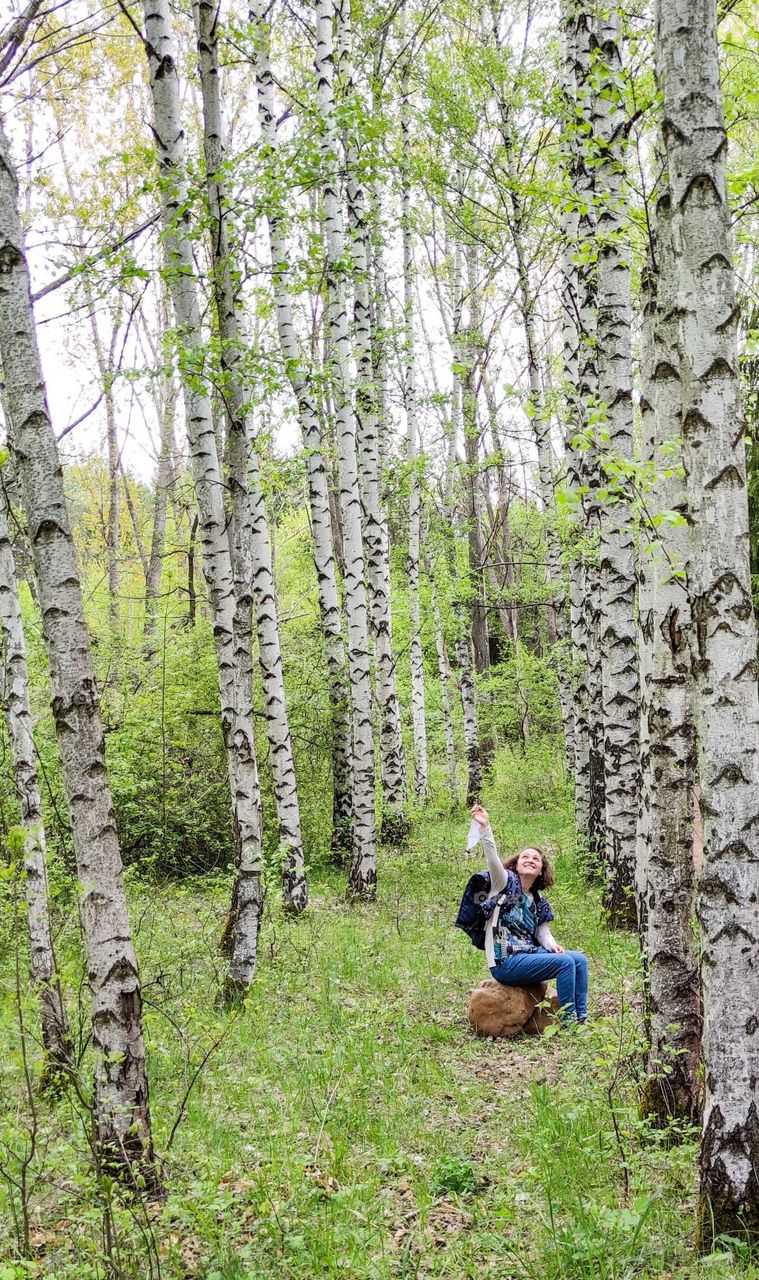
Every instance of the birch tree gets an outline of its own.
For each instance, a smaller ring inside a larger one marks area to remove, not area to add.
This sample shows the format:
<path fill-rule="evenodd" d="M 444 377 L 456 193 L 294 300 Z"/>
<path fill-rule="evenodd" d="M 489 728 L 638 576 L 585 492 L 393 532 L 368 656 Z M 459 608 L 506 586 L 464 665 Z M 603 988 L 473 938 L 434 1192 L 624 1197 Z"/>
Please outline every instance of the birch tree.
<path fill-rule="evenodd" d="M 637 831 L 637 888 L 647 984 L 649 1037 L 648 1072 L 641 1109 L 662 1127 L 672 1119 L 695 1122 L 700 1102 L 697 1077 L 700 1049 L 700 984 L 693 932 L 694 894 L 692 796 L 696 759 L 694 689 L 691 665 L 691 616 L 685 574 L 689 558 L 688 505 L 678 448 L 683 424 L 672 272 L 671 212 L 666 192 L 656 208 L 656 233 L 643 279 L 644 309 L 641 360 L 643 381 L 641 396 L 643 461 L 654 473 L 646 500 L 639 569 L 641 805 Z"/>
<path fill-rule="evenodd" d="M 169 270 L 169 282 L 176 325 L 184 348 L 183 386 L 186 428 L 189 440 L 203 554 L 203 569 L 210 599 L 221 702 L 221 716 L 235 826 L 235 878 L 231 908 L 224 939 L 230 953 L 226 990 L 229 996 L 251 984 L 256 962 L 258 933 L 263 904 L 260 796 L 253 723 L 249 622 L 246 611 L 238 608 L 211 402 L 199 372 L 191 370 L 193 358 L 202 365 L 204 345 L 190 230 L 191 209 L 184 167 L 184 138 L 179 109 L 179 89 L 168 0 L 145 0 L 145 43 L 154 116 L 154 131 L 159 163 L 161 216 Z"/>
<path fill-rule="evenodd" d="M 565 190 L 562 213 L 564 247 L 562 270 L 562 338 L 568 428 L 565 451 L 568 489 L 577 496 L 580 521 L 574 532 L 580 545 L 573 558 L 570 579 L 571 636 L 575 650 L 576 707 L 575 712 L 575 804 L 578 832 L 595 858 L 603 857 L 603 781 L 601 675 L 597 638 L 600 604 L 600 579 L 590 546 L 598 531 L 598 506 L 594 496 L 597 486 L 596 462 L 590 416 L 597 399 L 597 379 L 595 366 L 596 278 L 594 266 L 594 239 L 595 235 L 591 68 L 591 16 L 586 6 L 569 1 L 563 9 L 564 180 Z"/>
<path fill-rule="evenodd" d="M 279 161 L 270 53 L 269 5 L 266 0 L 254 0 L 252 8 L 258 117 L 267 165 L 265 206 L 272 266 L 272 283 L 278 338 L 287 377 L 295 399 L 306 458 L 313 553 L 316 572 L 321 625 L 327 669 L 332 725 L 333 814 L 332 845 L 339 850 L 350 847 L 353 811 L 351 758 L 352 754 L 351 722 L 346 693 L 349 677 L 341 621 L 327 472 L 325 464 L 319 409 L 312 367 L 308 366 L 299 348 L 287 278 L 290 257 L 285 228 L 285 172 Z"/>
<path fill-rule="evenodd" d="M 466 326 L 459 331 L 459 351 L 462 364 L 461 399 L 465 467 L 461 475 L 467 526 L 468 556 L 472 643 L 475 669 L 480 677 L 488 672 L 490 665 L 488 617 L 485 600 L 484 543 L 481 516 L 480 427 L 478 417 L 477 386 L 483 355 L 482 317 L 479 294 L 480 284 L 476 247 L 470 243 L 463 248 L 467 269 L 468 316 Z"/>
<path fill-rule="evenodd" d="M 145 579 L 145 616 L 143 633 L 147 648 L 153 643 L 158 621 L 158 605 L 165 545 L 169 498 L 174 486 L 173 452 L 174 448 L 177 389 L 173 369 L 163 367 L 154 399 L 159 425 L 159 442 L 155 484 L 155 499 L 148 564 Z M 169 301 L 165 285 L 161 289 L 159 304 L 160 329 L 157 341 L 152 341 L 148 325 L 146 331 L 155 367 L 162 367 L 165 363 L 163 344 L 169 325 Z"/>
<path fill-rule="evenodd" d="M 44 1077 L 53 1082 L 62 1069 L 70 1069 L 72 1065 L 72 1048 L 54 952 L 44 824 L 35 755 L 24 632 L 8 520 L 8 499 L 4 479 L 0 484 L 0 625 L 3 643 L 0 691 L 13 758 L 14 777 L 24 832 L 24 882 L 30 950 L 30 980 L 39 997 L 41 1010 L 41 1039 L 45 1056 Z"/>
<path fill-rule="evenodd" d="M 572 194 L 577 163 L 573 127 L 576 110 L 577 76 L 575 61 L 576 34 L 573 21 L 573 8 L 568 0 L 562 9 L 562 84 L 564 123 L 562 146 L 564 193 L 561 212 L 562 234 L 561 314 L 563 375 L 567 417 L 565 445 L 566 485 L 571 496 L 577 499 L 581 482 L 578 449 L 575 441 L 578 425 L 577 401 L 574 392 L 579 378 L 579 286 L 577 264 L 578 217 L 577 206 Z M 580 670 L 580 630 L 582 622 L 583 577 L 581 555 L 574 550 L 570 563 L 570 616 L 569 623 L 573 652 L 572 670 L 575 700 L 573 741 L 575 755 L 573 764 L 575 817 L 578 835 L 587 842 L 590 810 L 589 783 L 589 731 L 586 681 Z"/>
<path fill-rule="evenodd" d="M 403 253 L 404 308 L 404 346 L 405 366 L 403 382 L 403 395 L 407 429 L 407 454 L 409 466 L 409 507 L 408 590 L 409 604 L 412 723 L 414 747 L 414 790 L 417 800 L 424 804 L 429 799 L 429 778 L 424 671 L 419 592 L 421 528 L 422 512 L 418 445 L 419 441 L 414 316 L 414 271 L 411 214 L 411 193 L 408 166 L 411 141 L 409 114 L 410 103 L 409 60 L 405 57 L 400 84 L 401 108 L 401 222 Z"/>
<path fill-rule="evenodd" d="M 137 961 L 131 939 L 120 852 L 107 773 L 98 693 L 91 658 L 76 554 L 63 487 L 60 461 L 50 418 L 36 336 L 24 240 L 18 210 L 18 188 L 6 136 L 0 126 L 0 354 L 6 390 L 12 448 L 20 480 L 36 574 L 52 692 L 52 708 L 71 823 L 80 887 L 80 912 L 87 956 L 87 975 L 92 997 L 92 1041 L 96 1053 L 95 1134 L 101 1159 L 127 1178 L 139 1164 L 148 1180 L 154 1177 L 147 1074 L 142 1029 L 142 999 Z"/>
<path fill-rule="evenodd" d="M 727 148 L 720 83 L 715 0 L 658 0 L 656 11 L 656 68 L 663 92 L 663 136 L 672 206 L 673 290 L 677 306 L 677 373 L 682 397 L 682 424 L 691 534 L 689 585 L 691 600 L 701 803 L 704 825 L 704 871 L 699 888 L 704 1016 L 703 1041 L 705 1092 L 701 1154 L 699 1244 L 708 1251 L 716 1234 L 759 1236 L 759 1140 L 757 1051 L 759 988 L 757 901 L 759 894 L 759 694 L 757 688 L 757 635 L 751 597 L 745 452 L 741 416 L 736 338 L 737 321 L 726 177 Z"/>
<path fill-rule="evenodd" d="M 320 0 L 318 5 L 315 62 L 318 107 L 321 119 L 321 149 L 325 236 L 325 266 L 332 389 L 334 400 L 340 491 L 340 507 L 345 557 L 344 599 L 347 622 L 353 740 L 353 831 L 349 892 L 356 897 L 373 897 L 376 884 L 376 839 L 374 793 L 374 756 L 371 675 L 355 423 L 353 410 L 350 363 L 351 353 L 344 266 L 345 242 L 340 183 L 340 169 L 335 112 L 333 24 L 335 0 Z"/>
<path fill-rule="evenodd" d="M 458 790 L 456 751 L 456 743 L 452 712 L 450 688 L 451 675 L 450 664 L 437 584 L 429 563 L 425 558 L 426 573 L 431 586 L 433 620 L 443 716 L 448 784 L 452 809 L 459 804 Z"/>
<path fill-rule="evenodd" d="M 636 583 L 634 521 L 623 478 L 616 500 L 599 504 L 601 596 L 602 618 L 600 636 L 604 726 L 603 746 L 606 850 L 604 904 L 612 925 L 634 928 L 636 923 L 635 884 L 635 849 L 640 780 L 638 726 L 639 698 L 635 613 Z M 632 313 L 630 275 L 630 254 L 625 197 L 626 165 L 626 124 L 622 93 L 621 15 L 614 6 L 603 10 L 598 21 L 596 60 L 595 129 L 599 153 L 595 173 L 597 196 L 597 276 L 598 298 L 597 335 L 598 389 L 604 443 L 602 456 L 609 456 L 608 481 L 613 489 L 619 468 L 633 459 L 632 353 Z"/>
<path fill-rule="evenodd" d="M 458 443 L 464 433 L 462 353 L 460 343 L 463 301 L 461 246 L 455 242 L 452 255 L 451 294 L 453 318 L 450 340 L 453 367 L 450 428 L 444 492 L 443 513 L 449 562 L 455 590 L 460 590 L 456 564 L 456 519 L 454 495 Z M 470 636 L 467 613 L 467 602 L 460 599 L 454 603 L 454 652 L 459 671 L 459 685 L 462 708 L 467 771 L 466 804 L 471 805 L 478 801 L 482 791 L 484 767 Z"/>
<path fill-rule="evenodd" d="M 117 349 L 122 319 L 118 312 L 112 319 L 110 336 L 107 351 L 103 342 L 95 311 L 90 304 L 89 316 L 98 369 L 103 388 L 106 412 L 106 435 L 109 481 L 109 494 L 107 528 L 107 546 L 110 619 L 114 638 L 118 639 L 120 619 L 120 547 L 121 531 L 120 486 L 120 452 L 118 438 L 114 389 Z"/>
<path fill-rule="evenodd" d="M 386 399 L 379 393 L 384 381 L 381 366 L 375 370 L 373 357 L 379 344 L 374 331 L 384 323 L 381 313 L 372 319 L 370 217 L 362 173 L 366 167 L 366 158 L 359 151 L 359 134 L 364 107 L 357 90 L 352 58 L 349 4 L 346 0 L 338 0 L 336 7 L 336 45 L 340 51 L 339 62 L 349 122 L 345 133 L 346 197 L 352 261 L 353 311 L 353 347 L 356 371 L 355 408 L 366 568 L 376 672 L 376 693 L 380 718 L 380 764 L 383 801 L 382 830 L 384 839 L 397 842 L 408 832 L 408 822 L 405 813 L 406 768 L 393 654 L 388 533 L 380 496 L 380 438 L 387 414 Z M 412 630 L 412 686 L 418 692 L 418 672 L 415 680 L 415 650 Z M 384 298 L 375 296 L 375 306 L 384 306 Z M 381 247 L 377 249 L 381 277 Z M 426 761 L 426 739 L 421 750 Z M 375 288 L 385 287 L 382 278 Z M 413 731 L 417 742 L 418 727 Z"/>
<path fill-rule="evenodd" d="M 198 47 L 203 110 L 207 197 L 210 217 L 212 280 L 221 345 L 221 368 L 233 513 L 236 609 L 249 615 L 252 593 L 259 646 L 259 657 L 283 863 L 283 891 L 285 908 L 296 914 L 306 908 L 307 894 L 297 786 L 286 700 L 271 545 L 251 408 L 251 388 L 246 385 L 242 336 L 232 275 L 240 277 L 240 264 L 234 261 L 229 224 L 229 202 L 224 179 L 225 144 L 218 60 L 217 10 L 210 0 L 196 0 L 193 10 Z"/>

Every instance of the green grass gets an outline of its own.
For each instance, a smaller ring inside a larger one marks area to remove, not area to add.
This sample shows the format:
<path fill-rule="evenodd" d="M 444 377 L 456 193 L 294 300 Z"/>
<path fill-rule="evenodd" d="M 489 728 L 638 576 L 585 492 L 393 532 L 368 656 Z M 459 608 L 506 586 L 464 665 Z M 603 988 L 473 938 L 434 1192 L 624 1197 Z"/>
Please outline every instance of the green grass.
<path fill-rule="evenodd" d="M 534 842 L 556 851 L 557 883 L 551 894 L 558 940 L 586 950 L 591 959 L 593 1023 L 583 1030 L 503 1043 L 476 1040 L 464 1020 L 467 992 L 486 972 L 484 958 L 452 924 L 463 883 L 482 861 L 463 852 L 469 819 L 437 812 L 417 821 L 407 851 L 382 855 L 378 902 L 371 906 L 346 906 L 341 875 L 323 872 L 312 877 L 310 911 L 298 922 L 284 918 L 272 894 L 254 989 L 233 1021 L 213 1004 L 224 973 L 216 948 L 227 900 L 226 880 L 157 888 L 130 879 L 145 994 L 154 1127 L 158 1151 L 163 1152 L 189 1082 L 210 1045 L 222 1039 L 195 1082 L 165 1164 L 167 1198 L 147 1207 L 112 1196 L 119 1260 L 110 1273 L 104 1260 L 103 1209 L 94 1193 L 80 1116 L 69 1100 L 54 1105 L 38 1099 L 39 1155 L 32 1168 L 46 1176 L 32 1194 L 33 1258 L 15 1262 L 8 1187 L 0 1186 L 0 1211 L 7 1258 L 0 1266 L 0 1280 L 155 1276 L 217 1280 L 390 1280 L 394 1277 L 449 1277 L 464 1280 L 621 1280 L 635 1276 L 675 1280 L 759 1275 L 729 1242 L 700 1263 L 691 1254 L 697 1147 L 693 1139 L 668 1147 L 645 1130 L 636 1113 L 641 1041 L 636 943 L 603 928 L 596 888 L 588 888 L 574 861 L 572 823 L 564 792 L 549 759 L 503 757 L 487 798 L 501 852 Z M 18 1152 L 28 1118 L 23 1098 L 11 966 L 5 965 L 0 1012 L 0 1086 L 8 1106 L 0 1137 Z M 65 958 L 69 988 L 79 971 L 73 944 Z"/>

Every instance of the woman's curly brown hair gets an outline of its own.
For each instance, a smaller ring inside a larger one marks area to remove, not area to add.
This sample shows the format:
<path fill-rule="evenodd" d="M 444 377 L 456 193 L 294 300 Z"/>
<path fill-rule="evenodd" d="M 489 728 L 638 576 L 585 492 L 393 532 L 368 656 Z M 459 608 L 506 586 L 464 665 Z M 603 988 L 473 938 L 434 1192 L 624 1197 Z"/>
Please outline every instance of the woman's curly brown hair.
<path fill-rule="evenodd" d="M 533 849 L 540 854 L 542 862 L 542 868 L 541 872 L 531 886 L 539 891 L 550 888 L 555 882 L 553 870 L 547 857 L 543 851 L 536 846 L 526 846 L 514 855 L 503 862 L 504 868 L 515 870 L 519 858 L 526 849 Z"/>

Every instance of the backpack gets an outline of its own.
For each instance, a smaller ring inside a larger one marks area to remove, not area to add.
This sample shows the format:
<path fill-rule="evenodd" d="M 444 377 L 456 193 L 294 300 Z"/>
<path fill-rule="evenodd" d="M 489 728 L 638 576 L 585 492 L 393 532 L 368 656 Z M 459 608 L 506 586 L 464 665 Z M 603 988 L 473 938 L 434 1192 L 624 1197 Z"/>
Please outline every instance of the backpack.
<path fill-rule="evenodd" d="M 485 949 L 486 924 L 494 909 L 517 901 L 518 895 L 505 889 L 496 895 L 490 896 L 491 880 L 487 870 L 472 875 L 465 887 L 454 926 L 467 933 L 473 945 L 481 950 Z M 542 899 L 538 892 L 534 890 L 534 896 L 538 921 L 542 923 L 554 919 L 547 900 Z M 515 946 L 514 950 L 526 950 L 521 945 Z"/>
<path fill-rule="evenodd" d="M 483 911 L 483 905 L 489 898 L 491 882 L 489 872 L 483 871 L 472 875 L 466 885 L 453 927 L 462 929 L 469 937 L 474 946 L 481 950 L 485 949 L 485 927 L 490 911 Z"/>

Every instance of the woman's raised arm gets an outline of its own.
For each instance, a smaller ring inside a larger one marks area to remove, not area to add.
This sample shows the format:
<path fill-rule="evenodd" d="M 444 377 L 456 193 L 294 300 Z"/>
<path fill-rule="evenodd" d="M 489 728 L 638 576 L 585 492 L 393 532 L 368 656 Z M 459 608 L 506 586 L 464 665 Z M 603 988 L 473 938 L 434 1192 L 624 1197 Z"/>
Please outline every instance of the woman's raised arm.
<path fill-rule="evenodd" d="M 507 873 L 498 854 L 487 811 L 480 805 L 476 805 L 472 810 L 472 817 L 480 826 L 482 830 L 482 843 L 486 856 L 491 882 L 491 893 L 498 893 L 507 886 Z"/>

